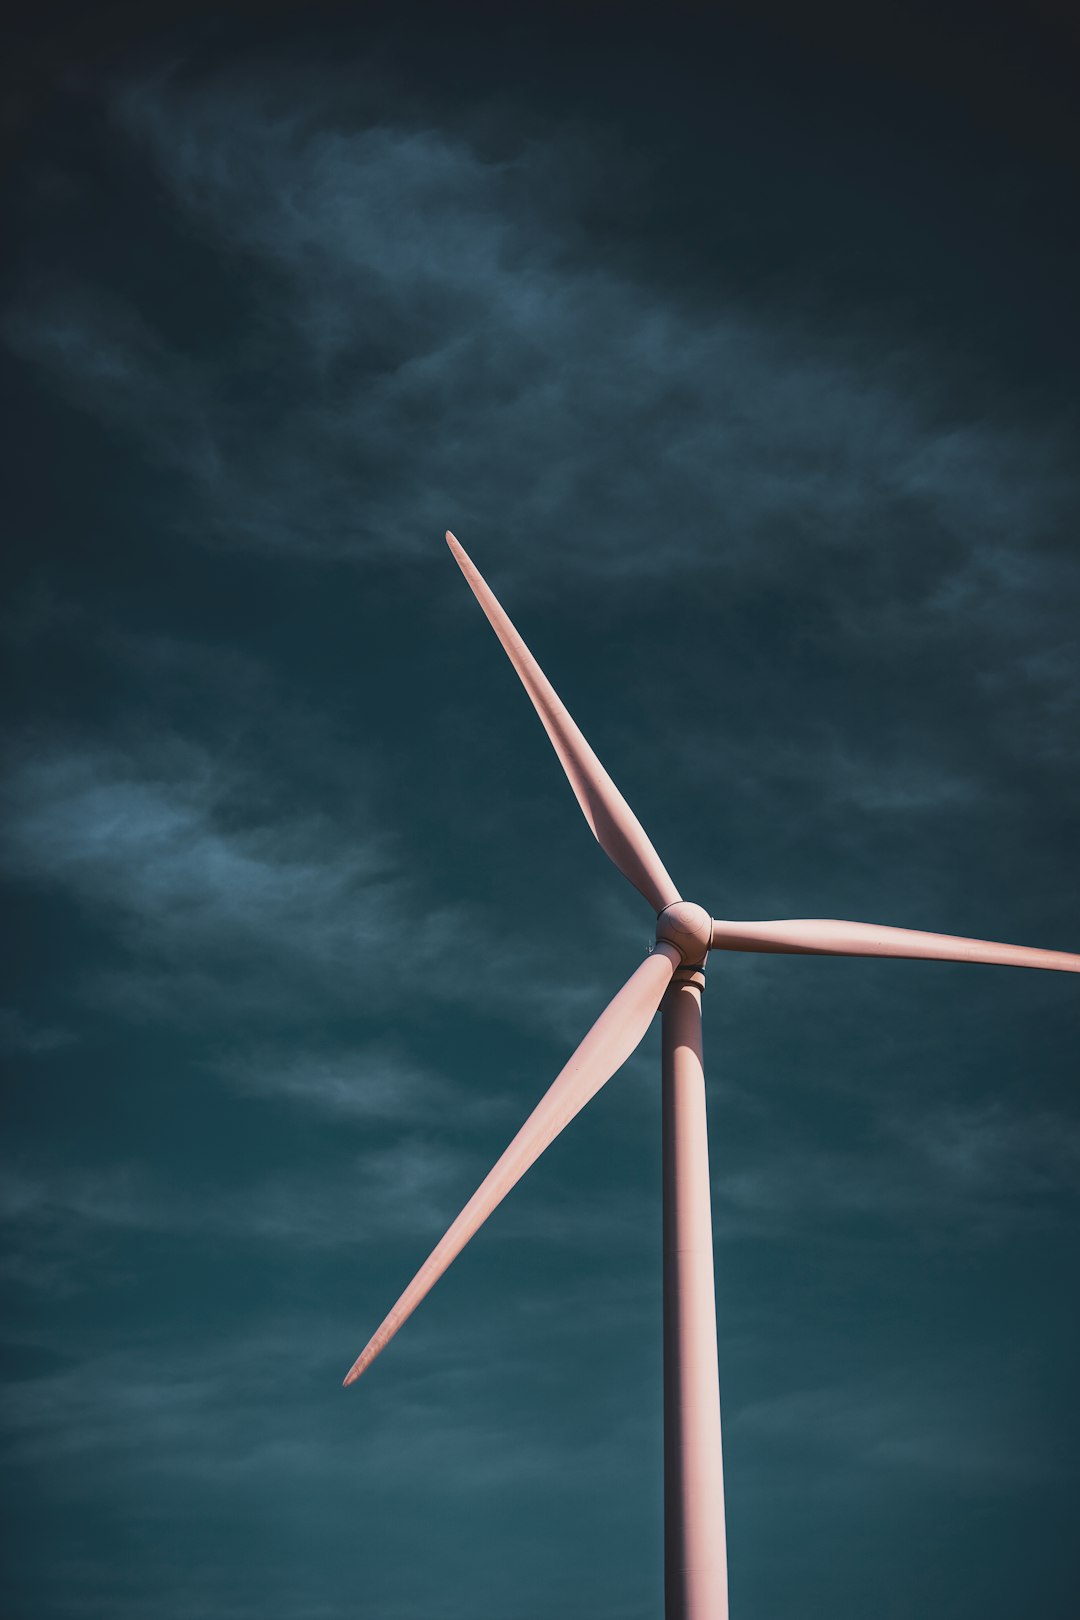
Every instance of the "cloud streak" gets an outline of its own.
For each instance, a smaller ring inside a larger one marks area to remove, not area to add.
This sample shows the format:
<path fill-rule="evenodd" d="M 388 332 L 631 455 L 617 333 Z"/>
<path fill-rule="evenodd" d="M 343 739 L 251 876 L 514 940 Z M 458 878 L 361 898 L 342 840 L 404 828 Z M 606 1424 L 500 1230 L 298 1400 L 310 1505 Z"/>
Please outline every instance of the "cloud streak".
<path fill-rule="evenodd" d="M 82 291 L 76 299 L 26 306 L 8 322 L 8 340 L 90 408 L 104 413 L 184 474 L 195 500 L 187 521 L 227 543 L 314 553 L 413 554 L 452 520 L 499 543 L 508 562 L 533 575 L 553 568 L 619 576 L 704 567 L 758 579 L 849 551 L 865 566 L 906 532 L 916 537 L 909 588 L 891 607 L 933 616 L 990 612 L 1002 589 L 1045 602 L 1047 578 L 1066 563 L 1045 550 L 1077 488 L 1062 444 L 1008 424 L 951 418 L 930 375 L 942 356 L 891 353 L 883 340 L 869 362 L 839 333 L 828 347 L 796 327 L 714 300 L 711 308 L 667 300 L 616 262 L 580 252 L 582 228 L 603 173 L 583 172 L 571 142 L 509 144 L 501 157 L 481 156 L 466 137 L 389 121 L 345 131 L 322 128 L 299 107 L 285 113 L 250 86 L 223 81 L 191 91 L 160 80 L 126 88 L 115 106 L 117 121 L 213 254 L 239 254 L 254 286 L 254 318 L 233 338 L 227 358 L 176 351 L 136 313 Z M 237 405 L 225 376 L 276 379 Z"/>

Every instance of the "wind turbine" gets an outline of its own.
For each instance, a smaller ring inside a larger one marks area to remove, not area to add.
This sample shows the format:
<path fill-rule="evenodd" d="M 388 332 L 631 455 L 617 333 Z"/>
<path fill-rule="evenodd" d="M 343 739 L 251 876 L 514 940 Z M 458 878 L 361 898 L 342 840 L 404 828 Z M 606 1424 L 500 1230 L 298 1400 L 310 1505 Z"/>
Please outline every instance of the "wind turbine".
<path fill-rule="evenodd" d="M 517 1135 L 429 1256 L 343 1380 L 349 1386 L 370 1366 L 479 1227 L 559 1133 L 635 1051 L 659 1008 L 662 1016 L 665 1596 L 666 1620 L 726 1620 L 728 1612 L 726 1546 L 701 1005 L 706 957 L 711 950 L 938 959 L 1080 972 L 1080 955 L 839 920 L 715 921 L 700 905 L 684 901 L 644 831 L 556 694 L 490 589 L 450 531 L 445 536 L 455 559 L 527 691 L 595 837 L 607 856 L 656 911 L 656 945 L 602 1013 Z"/>

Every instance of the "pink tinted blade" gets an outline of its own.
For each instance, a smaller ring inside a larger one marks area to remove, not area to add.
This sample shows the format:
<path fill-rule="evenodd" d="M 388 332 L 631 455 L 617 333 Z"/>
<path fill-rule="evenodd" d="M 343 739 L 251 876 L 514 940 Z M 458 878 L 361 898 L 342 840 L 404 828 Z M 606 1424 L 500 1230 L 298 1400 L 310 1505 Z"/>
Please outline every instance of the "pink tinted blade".
<path fill-rule="evenodd" d="M 442 1238 L 353 1365 L 343 1383 L 352 1384 L 376 1358 L 473 1235 L 532 1164 L 582 1108 L 635 1051 L 650 1025 L 680 959 L 675 948 L 661 941 L 611 1001 L 490 1173 Z"/>
<path fill-rule="evenodd" d="M 599 844 L 620 871 L 658 911 L 681 898 L 651 842 L 551 686 L 505 612 L 453 534 L 447 530 L 446 538 L 454 557 L 519 676 L 545 728 L 586 819 Z"/>
<path fill-rule="evenodd" d="M 715 921 L 712 948 L 718 950 L 886 957 L 974 962 L 1073 972 L 1080 972 L 1080 955 L 956 936 L 831 919 L 802 919 L 762 922 Z"/>

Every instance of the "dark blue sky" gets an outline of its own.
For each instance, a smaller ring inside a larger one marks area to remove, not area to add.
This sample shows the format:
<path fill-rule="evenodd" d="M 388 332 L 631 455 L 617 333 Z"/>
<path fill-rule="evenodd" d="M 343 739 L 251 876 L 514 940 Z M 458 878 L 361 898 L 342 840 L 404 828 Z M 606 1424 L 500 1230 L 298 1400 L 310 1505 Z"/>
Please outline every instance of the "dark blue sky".
<path fill-rule="evenodd" d="M 340 1390 L 353 1356 L 652 938 L 652 917 L 592 842 L 538 724 L 440 538 L 452 526 L 488 577 L 685 892 L 721 917 L 844 916 L 1078 950 L 1080 503 L 1077 446 L 1080 125 L 1075 27 L 1054 6 L 806 8 L 767 3 L 654 16 L 630 8 L 328 7 L 44 7 L 6 66 L 2 350 L 6 416 L 2 870 L 7 926 L 3 1180 L 5 1615 L 43 1620 L 649 1620 L 661 1611 L 659 1121 L 656 1032 L 510 1197 L 364 1380 Z M 1080 1141 L 1074 977 L 905 963 L 714 957 L 705 1004 L 733 1613 L 741 1620 L 1073 1618 L 1078 1580 Z"/>

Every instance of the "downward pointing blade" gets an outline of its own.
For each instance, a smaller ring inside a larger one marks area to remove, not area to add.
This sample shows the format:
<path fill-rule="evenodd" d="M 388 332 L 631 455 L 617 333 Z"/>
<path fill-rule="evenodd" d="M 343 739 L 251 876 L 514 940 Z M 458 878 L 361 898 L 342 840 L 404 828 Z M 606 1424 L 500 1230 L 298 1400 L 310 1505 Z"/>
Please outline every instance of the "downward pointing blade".
<path fill-rule="evenodd" d="M 930 959 L 1006 965 L 1080 973 L 1080 955 L 956 936 L 937 934 L 887 926 L 828 919 L 804 919 L 761 922 L 714 922 L 712 948 L 720 950 Z"/>
<path fill-rule="evenodd" d="M 675 948 L 661 941 L 607 1006 L 527 1121 L 428 1258 L 353 1365 L 343 1383 L 353 1384 L 383 1349 L 481 1225 L 551 1142 L 633 1053 L 645 1034 L 681 958 Z"/>
<path fill-rule="evenodd" d="M 447 530 L 446 539 L 457 562 L 519 676 L 545 728 L 583 812 L 600 846 L 620 871 L 658 912 L 681 898 L 648 837 L 551 686 L 505 612 L 453 534 Z"/>

